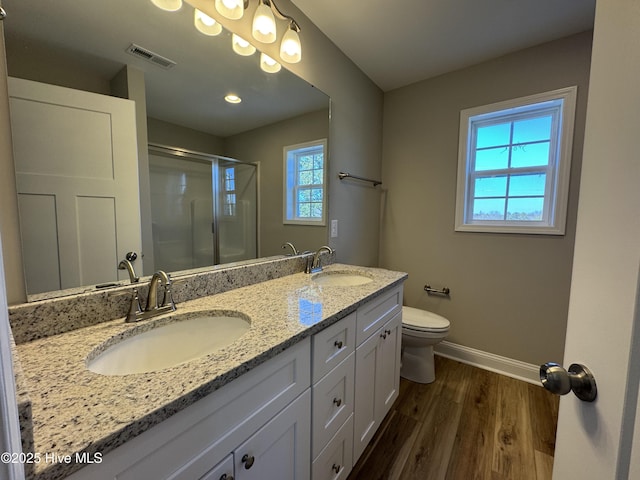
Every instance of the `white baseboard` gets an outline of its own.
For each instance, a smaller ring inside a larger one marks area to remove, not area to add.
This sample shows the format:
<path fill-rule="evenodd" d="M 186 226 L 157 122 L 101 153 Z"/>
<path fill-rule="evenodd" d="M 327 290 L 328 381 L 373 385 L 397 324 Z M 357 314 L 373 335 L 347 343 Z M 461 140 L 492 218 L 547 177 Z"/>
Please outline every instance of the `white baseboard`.
<path fill-rule="evenodd" d="M 434 353 L 443 357 L 448 358 L 480 368 L 540 386 L 539 370 L 538 366 L 501 356 L 468 347 L 444 341 L 434 346 Z"/>

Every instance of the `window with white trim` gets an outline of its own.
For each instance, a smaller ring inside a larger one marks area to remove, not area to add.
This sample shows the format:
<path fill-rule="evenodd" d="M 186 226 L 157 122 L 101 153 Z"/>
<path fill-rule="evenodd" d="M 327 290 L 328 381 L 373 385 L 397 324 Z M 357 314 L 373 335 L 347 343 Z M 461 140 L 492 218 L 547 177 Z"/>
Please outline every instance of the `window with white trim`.
<path fill-rule="evenodd" d="M 461 114 L 456 212 L 456 231 L 466 231 L 563 235 L 565 228 L 577 86 L 563 89 L 490 105 L 463 110 Z"/>
<path fill-rule="evenodd" d="M 224 172 L 223 187 L 223 215 L 227 217 L 232 217 L 236 215 L 236 206 L 237 202 L 236 195 L 236 188 L 235 167 L 224 167 L 223 172 Z"/>
<path fill-rule="evenodd" d="M 326 199 L 325 183 L 326 171 L 325 153 L 326 149 L 326 139 L 284 147 L 284 169 L 285 173 L 284 190 L 284 224 L 325 225 Z"/>

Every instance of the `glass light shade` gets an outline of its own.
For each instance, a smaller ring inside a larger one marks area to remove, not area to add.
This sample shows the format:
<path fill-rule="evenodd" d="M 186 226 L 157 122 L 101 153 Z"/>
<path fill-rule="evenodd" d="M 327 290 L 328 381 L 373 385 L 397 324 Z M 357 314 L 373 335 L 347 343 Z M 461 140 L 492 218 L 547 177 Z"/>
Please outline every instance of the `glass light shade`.
<path fill-rule="evenodd" d="M 182 6 L 182 0 L 151 0 L 152 3 L 157 7 L 163 10 L 173 12 L 179 10 Z"/>
<path fill-rule="evenodd" d="M 195 8 L 194 13 L 194 25 L 197 30 L 206 35 L 212 36 L 216 36 L 222 32 L 222 26 L 212 18 L 206 14 Z"/>
<path fill-rule="evenodd" d="M 215 0 L 214 4 L 217 11 L 222 15 L 227 18 L 232 20 L 236 20 L 242 18 L 244 10 L 243 0 Z"/>
<path fill-rule="evenodd" d="M 232 47 L 235 52 L 240 55 L 245 56 L 249 56 L 256 52 L 256 48 L 241 37 L 233 33 L 232 38 Z"/>
<path fill-rule="evenodd" d="M 260 62 L 260 68 L 264 71 L 268 73 L 276 73 L 281 70 L 281 64 L 280 64 L 270 57 L 263 53 L 261 53 Z"/>
<path fill-rule="evenodd" d="M 276 28 L 275 19 L 270 7 L 261 2 L 255 12 L 252 29 L 252 34 L 255 39 L 263 43 L 273 43 L 276 39 Z"/>
<path fill-rule="evenodd" d="M 282 39 L 280 51 L 280 56 L 282 60 L 291 63 L 298 63 L 301 59 L 301 45 L 298 33 L 289 27 L 285 33 Z"/>

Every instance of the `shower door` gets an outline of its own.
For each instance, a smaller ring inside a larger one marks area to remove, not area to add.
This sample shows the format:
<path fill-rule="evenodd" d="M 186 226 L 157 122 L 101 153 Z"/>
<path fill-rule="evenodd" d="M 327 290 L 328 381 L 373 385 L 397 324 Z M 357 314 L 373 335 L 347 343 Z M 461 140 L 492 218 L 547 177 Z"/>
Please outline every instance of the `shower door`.
<path fill-rule="evenodd" d="M 257 207 L 257 181 L 256 166 L 231 159 L 178 149 L 149 145 L 149 160 L 154 268 L 172 272 L 256 258 L 257 254 Z"/>

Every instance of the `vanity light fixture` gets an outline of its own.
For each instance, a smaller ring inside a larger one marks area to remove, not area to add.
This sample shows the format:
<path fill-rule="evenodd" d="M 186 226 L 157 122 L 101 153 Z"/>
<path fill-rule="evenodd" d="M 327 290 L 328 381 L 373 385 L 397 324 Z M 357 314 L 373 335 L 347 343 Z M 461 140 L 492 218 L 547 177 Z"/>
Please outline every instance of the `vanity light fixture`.
<path fill-rule="evenodd" d="M 273 59 L 267 55 L 261 52 L 260 61 L 260 68 L 264 71 L 268 73 L 276 73 L 281 70 L 281 65 Z"/>
<path fill-rule="evenodd" d="M 215 0 L 214 6 L 219 13 L 226 18 L 233 20 L 236 20 L 242 18 L 244 12 L 245 6 L 244 0 Z"/>
<path fill-rule="evenodd" d="M 280 49 L 280 55 L 281 59 L 288 63 L 298 63 L 301 59 L 301 46 L 300 39 L 298 34 L 299 28 L 293 20 L 283 36 Z"/>
<path fill-rule="evenodd" d="M 242 56 L 249 56 L 255 54 L 256 48 L 247 41 L 241 37 L 236 34 L 232 34 L 232 47 L 234 51 L 238 54 Z"/>
<path fill-rule="evenodd" d="M 154 5 L 163 10 L 173 12 L 178 11 L 182 6 L 182 0 L 150 0 Z"/>
<path fill-rule="evenodd" d="M 227 94 L 224 98 L 226 102 L 233 104 L 237 104 L 241 103 L 242 99 L 238 96 L 234 94 Z"/>
<path fill-rule="evenodd" d="M 212 18 L 198 9 L 194 9 L 194 25 L 198 31 L 206 35 L 210 36 L 214 36 L 219 35 L 222 31 L 222 25 L 217 22 Z"/>

